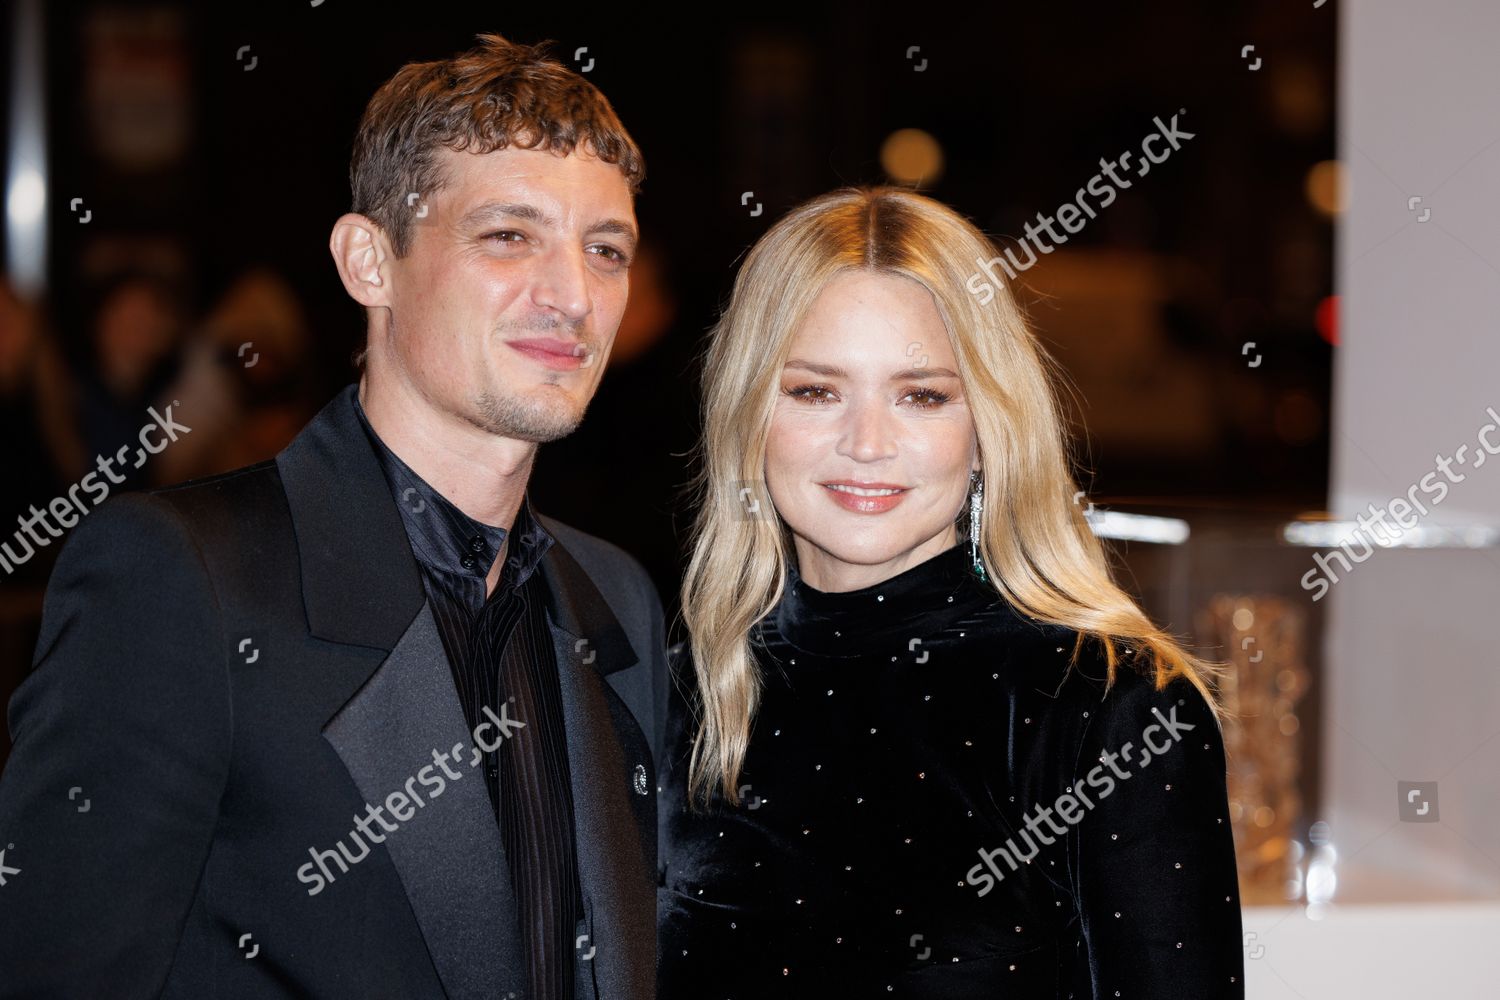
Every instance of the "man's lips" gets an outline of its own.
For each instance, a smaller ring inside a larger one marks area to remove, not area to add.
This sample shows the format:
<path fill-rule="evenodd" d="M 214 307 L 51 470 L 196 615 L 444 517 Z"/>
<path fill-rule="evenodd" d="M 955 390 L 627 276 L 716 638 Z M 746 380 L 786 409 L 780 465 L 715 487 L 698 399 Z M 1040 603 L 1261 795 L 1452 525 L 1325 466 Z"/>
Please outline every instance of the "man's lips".
<path fill-rule="evenodd" d="M 551 369 L 558 370 L 574 370 L 580 368 L 592 356 L 583 342 L 561 340 L 549 338 L 527 338 L 504 341 L 508 346 Z"/>

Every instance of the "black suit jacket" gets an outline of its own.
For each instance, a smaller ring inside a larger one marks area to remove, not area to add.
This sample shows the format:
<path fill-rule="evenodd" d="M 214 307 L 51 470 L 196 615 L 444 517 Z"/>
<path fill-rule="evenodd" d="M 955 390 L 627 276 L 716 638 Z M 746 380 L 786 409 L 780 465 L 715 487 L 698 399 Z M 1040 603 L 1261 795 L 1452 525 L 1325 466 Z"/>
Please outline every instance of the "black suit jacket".
<path fill-rule="evenodd" d="M 0 888 L 0 997 L 151 997 L 503 998 L 525 996 L 524 962 L 499 944 L 516 918 L 501 837 L 479 771 L 470 769 L 470 735 L 394 500 L 354 411 L 350 384 L 274 460 L 181 486 L 111 498 L 67 537 L 47 592 L 33 671 L 12 699 L 9 720 L 14 747 L 0 786 L 0 841 L 7 884 Z M 655 990 L 656 753 L 668 682 L 661 605 L 649 577 L 632 557 L 608 543 L 542 517 L 556 541 L 540 564 L 561 683 L 584 910 L 576 955 L 580 999 L 649 1000 Z M 382 842 L 315 892 L 305 877 L 311 852 L 354 846 L 355 817 L 406 789 L 425 801 L 385 813 L 394 831 L 365 819 Z M 436 754 L 464 748 L 438 795 Z"/>

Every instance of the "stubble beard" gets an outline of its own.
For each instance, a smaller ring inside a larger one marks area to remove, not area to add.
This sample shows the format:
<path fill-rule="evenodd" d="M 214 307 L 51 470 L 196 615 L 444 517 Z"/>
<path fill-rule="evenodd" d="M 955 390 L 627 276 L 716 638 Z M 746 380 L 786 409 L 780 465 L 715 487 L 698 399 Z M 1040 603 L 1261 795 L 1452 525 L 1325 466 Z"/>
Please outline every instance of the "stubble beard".
<path fill-rule="evenodd" d="M 539 388 L 527 393 L 507 393 L 491 387 L 479 391 L 471 400 L 472 421 L 480 428 L 494 434 L 537 443 L 547 443 L 570 435 L 581 425 L 588 400 L 577 406 L 567 391 L 560 388 L 555 391 Z M 496 333 L 550 333 L 566 325 L 554 319 L 543 317 L 524 322 L 504 322 L 497 327 Z M 548 378 L 547 384 L 555 386 L 559 376 Z"/>
<path fill-rule="evenodd" d="M 549 401 L 526 395 L 498 393 L 492 390 L 483 390 L 474 397 L 471 404 L 471 421 L 478 427 L 492 434 L 539 443 L 551 442 L 572 434 L 581 425 L 583 410 L 574 406 L 571 398 L 562 392 L 547 394 L 556 397 Z"/>

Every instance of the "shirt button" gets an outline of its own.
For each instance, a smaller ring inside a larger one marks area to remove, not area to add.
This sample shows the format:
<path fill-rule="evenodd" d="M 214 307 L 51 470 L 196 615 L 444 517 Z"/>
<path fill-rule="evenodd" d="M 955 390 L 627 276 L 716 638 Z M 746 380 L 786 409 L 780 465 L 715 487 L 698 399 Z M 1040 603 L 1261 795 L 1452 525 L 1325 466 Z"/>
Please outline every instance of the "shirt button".
<path fill-rule="evenodd" d="M 477 564 L 477 560 L 474 555 L 466 554 L 459 560 L 461 566 L 467 570 L 473 570 Z"/>
<path fill-rule="evenodd" d="M 486 773 L 489 778 L 493 779 L 498 777 L 498 768 L 496 764 L 492 763 L 487 766 Z"/>
<path fill-rule="evenodd" d="M 480 535 L 474 535 L 468 541 L 468 546 L 470 551 L 475 554 L 482 554 L 486 549 L 486 543 L 484 538 Z"/>

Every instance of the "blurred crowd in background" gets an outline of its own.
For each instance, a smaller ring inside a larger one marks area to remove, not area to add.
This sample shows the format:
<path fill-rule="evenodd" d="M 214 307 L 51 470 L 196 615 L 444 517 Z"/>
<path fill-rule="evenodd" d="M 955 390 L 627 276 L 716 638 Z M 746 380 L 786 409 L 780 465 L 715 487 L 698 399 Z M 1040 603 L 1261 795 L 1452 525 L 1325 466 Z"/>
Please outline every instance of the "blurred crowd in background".
<path fill-rule="evenodd" d="M 482 30 L 540 42 L 601 87 L 644 152 L 648 171 L 636 211 L 645 242 L 631 272 L 631 299 L 604 377 L 578 433 L 540 449 L 530 491 L 537 510 L 623 546 L 651 572 L 672 621 L 690 515 L 681 503 L 697 429 L 697 355 L 748 246 L 791 206 L 845 183 L 906 183 L 953 206 L 1001 241 L 1018 239 L 1026 222 L 1064 202 L 1111 158 L 1175 115 L 1195 137 L 1016 281 L 1033 323 L 1065 374 L 1060 390 L 1079 437 L 1079 481 L 1092 503 L 1140 510 L 1290 517 L 1326 502 L 1331 357 L 1337 338 L 1332 284 L 1333 221 L 1339 210 L 1334 144 L 1334 20 L 1269 4 L 1222 6 L 1172 1 L 1131 11 L 1080 3 L 1072 13 L 1034 4 L 887 20 L 851 3 L 784 10 L 766 4 L 715 31 L 680 37 L 633 10 L 571 8 L 566 17 L 458 3 L 397 19 L 364 17 L 347 3 L 213 11 L 187 3 L 71 0 L 43 6 L 36 93 L 13 85 L 0 146 L 11 166 L 46 179 L 47 260 L 4 260 L 0 281 L 0 395 L 8 451 L 0 517 L 15 518 L 61 494 L 168 405 L 186 432 L 113 489 L 162 486 L 272 458 L 355 372 L 350 358 L 363 342 L 363 313 L 343 292 L 326 247 L 331 223 L 347 209 L 349 140 L 368 96 L 403 63 L 467 49 Z M 0 700 L 6 699 L 28 669 L 54 543 L 0 580 Z M 16 159 L 28 106 L 45 122 L 45 164 Z M 8 20 L 0 44 L 18 67 L 34 42 Z M 1277 56 L 1255 69 L 1233 56 L 1251 36 Z M 1144 567 L 1134 584 L 1149 598 L 1171 575 Z"/>

